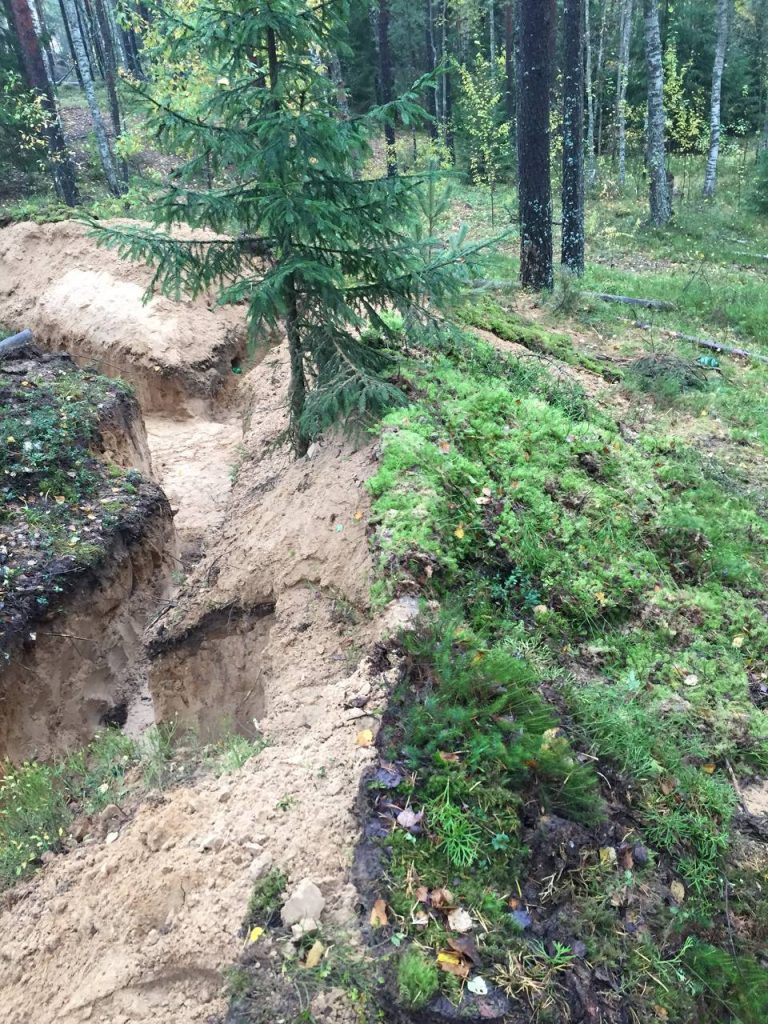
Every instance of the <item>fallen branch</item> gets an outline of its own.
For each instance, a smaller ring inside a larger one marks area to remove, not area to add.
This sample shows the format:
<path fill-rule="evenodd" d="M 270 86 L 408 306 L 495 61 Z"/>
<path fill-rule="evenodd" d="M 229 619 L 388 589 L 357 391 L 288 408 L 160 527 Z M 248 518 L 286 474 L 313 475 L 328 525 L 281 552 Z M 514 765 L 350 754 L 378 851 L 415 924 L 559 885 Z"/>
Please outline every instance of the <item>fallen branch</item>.
<path fill-rule="evenodd" d="M 665 301 L 652 299 L 639 298 L 601 293 L 589 292 L 589 296 L 605 302 L 609 302 L 629 305 L 652 309 L 669 311 L 675 309 L 674 304 Z"/>
<path fill-rule="evenodd" d="M 0 341 L 0 358 L 4 358 L 9 352 L 22 347 L 30 343 L 33 337 L 31 330 L 27 329 L 26 330 Z"/>
<path fill-rule="evenodd" d="M 665 330 L 661 332 L 665 336 L 689 342 L 698 346 L 721 353 L 757 361 L 768 364 L 768 356 L 752 352 L 736 347 L 726 345 L 714 340 L 686 334 L 678 331 Z M 634 326 L 638 328 L 648 330 L 652 328 L 652 324 L 636 321 Z"/>

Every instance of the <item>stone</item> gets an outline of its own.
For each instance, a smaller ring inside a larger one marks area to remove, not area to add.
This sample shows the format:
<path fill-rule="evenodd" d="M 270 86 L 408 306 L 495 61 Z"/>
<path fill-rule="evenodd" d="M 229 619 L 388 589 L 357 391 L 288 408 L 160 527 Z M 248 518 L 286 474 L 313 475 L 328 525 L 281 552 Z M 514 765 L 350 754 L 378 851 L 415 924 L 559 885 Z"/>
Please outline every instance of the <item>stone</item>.
<path fill-rule="evenodd" d="M 325 905 L 325 900 L 318 886 L 309 879 L 303 879 L 297 885 L 282 909 L 281 916 L 284 925 L 290 926 L 308 918 L 318 921 Z"/>
<path fill-rule="evenodd" d="M 201 852 L 210 851 L 220 851 L 224 845 L 224 839 L 220 834 L 212 833 L 201 839 L 198 845 Z"/>
<path fill-rule="evenodd" d="M 248 871 L 250 877 L 253 882 L 256 882 L 267 874 L 271 868 L 273 863 L 273 857 L 267 852 L 262 852 L 254 857 L 249 866 Z"/>

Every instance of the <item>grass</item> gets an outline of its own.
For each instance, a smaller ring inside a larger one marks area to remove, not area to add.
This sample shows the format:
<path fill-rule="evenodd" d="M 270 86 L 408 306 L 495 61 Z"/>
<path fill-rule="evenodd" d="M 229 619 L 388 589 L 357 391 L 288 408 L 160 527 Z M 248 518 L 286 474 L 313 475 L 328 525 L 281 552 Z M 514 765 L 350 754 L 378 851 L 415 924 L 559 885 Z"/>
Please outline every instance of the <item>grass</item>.
<path fill-rule="evenodd" d="M 750 699 L 750 683 L 768 660 L 768 633 L 761 603 L 768 576 L 768 527 L 749 497 L 730 485 L 728 466 L 714 466 L 683 443 L 647 432 L 629 444 L 606 414 L 596 410 L 574 386 L 555 383 L 544 370 L 466 340 L 406 371 L 416 400 L 384 419 L 380 469 L 371 482 L 379 575 L 389 593 L 418 591 L 441 602 L 444 611 L 405 642 L 409 669 L 384 736 L 383 756 L 407 771 L 395 794 L 424 814 L 421 834 L 395 829 L 389 837 L 391 902 L 398 915 L 410 919 L 412 885 L 445 886 L 491 928 L 485 944 L 501 973 L 509 950 L 528 963 L 506 901 L 530 870 L 520 820 L 531 805 L 599 831 L 603 808 L 596 769 L 630 785 L 638 838 L 653 852 L 652 865 L 622 883 L 629 893 L 659 877 L 682 880 L 685 907 L 655 905 L 652 947 L 657 960 L 674 957 L 691 929 L 704 949 L 719 950 L 711 923 L 723 914 L 722 887 L 729 864 L 736 802 L 731 773 L 745 781 L 768 770 L 768 723 Z M 594 893 L 582 903 L 584 937 L 594 957 L 610 956 L 606 929 L 616 929 L 615 907 L 609 903 L 598 926 L 588 923 L 602 899 Z M 630 940 L 617 944 L 632 1007 L 650 1006 Z M 443 923 L 432 919 L 418 940 L 438 950 L 446 938 Z M 738 955 L 751 964 L 761 944 L 748 927 L 739 938 Z M 555 999 L 559 980 L 542 967 L 536 999 Z M 685 959 L 674 968 L 684 974 L 689 1009 L 697 982 Z M 713 988 L 700 985 L 699 1004 L 717 1003 Z M 656 1004 L 666 1006 L 662 983 L 652 989 Z M 606 885 L 605 867 L 595 863 L 602 885 Z"/>

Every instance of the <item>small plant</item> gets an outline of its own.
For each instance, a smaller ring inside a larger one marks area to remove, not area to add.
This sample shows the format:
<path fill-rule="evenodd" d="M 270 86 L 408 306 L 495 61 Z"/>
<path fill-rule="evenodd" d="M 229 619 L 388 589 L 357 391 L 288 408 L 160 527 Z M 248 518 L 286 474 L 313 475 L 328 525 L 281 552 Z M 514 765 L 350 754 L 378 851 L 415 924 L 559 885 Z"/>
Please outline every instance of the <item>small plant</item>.
<path fill-rule="evenodd" d="M 173 777 L 173 765 L 174 741 L 176 734 L 176 724 L 172 723 L 151 726 L 142 736 L 139 748 L 143 776 L 145 784 L 148 789 L 162 789 L 166 787 Z"/>
<path fill-rule="evenodd" d="M 212 753 L 218 774 L 226 774 L 234 772 L 241 768 L 252 758 L 258 755 L 268 745 L 268 741 L 261 737 L 250 739 L 238 733 L 233 733 L 228 735 L 215 746 Z"/>
<path fill-rule="evenodd" d="M 412 946 L 403 952 L 399 959 L 397 976 L 398 990 L 401 1000 L 408 1006 L 414 1009 L 424 1007 L 436 993 L 439 986 L 439 979 L 436 965 L 431 961 L 419 950 Z"/>
<path fill-rule="evenodd" d="M 287 885 L 287 876 L 279 869 L 275 868 L 255 883 L 249 901 L 244 924 L 244 929 L 249 930 L 255 926 L 267 927 L 277 922 L 282 895 Z"/>
<path fill-rule="evenodd" d="M 540 942 L 508 952 L 507 964 L 496 969 L 494 979 L 503 992 L 514 998 L 525 999 L 537 1015 L 562 1005 L 563 1000 L 558 991 L 558 975 L 572 967 L 574 960 L 573 953 L 568 946 L 555 941 L 551 955 Z"/>
<path fill-rule="evenodd" d="M 450 783 L 447 783 L 443 794 L 428 807 L 428 820 L 430 825 L 438 834 L 438 846 L 443 848 L 448 859 L 456 868 L 469 868 L 478 858 L 481 846 L 481 832 L 479 826 L 468 817 L 461 809 L 450 801 Z"/>

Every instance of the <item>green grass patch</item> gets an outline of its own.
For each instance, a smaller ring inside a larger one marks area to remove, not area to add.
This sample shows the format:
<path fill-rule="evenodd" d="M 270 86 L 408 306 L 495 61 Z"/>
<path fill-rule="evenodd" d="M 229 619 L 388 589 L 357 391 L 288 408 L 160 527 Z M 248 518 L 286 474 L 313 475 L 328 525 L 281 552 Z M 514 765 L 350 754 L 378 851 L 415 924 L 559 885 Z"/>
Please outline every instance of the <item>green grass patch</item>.
<path fill-rule="evenodd" d="M 646 434 L 631 444 L 573 388 L 554 383 L 547 374 L 480 344 L 465 343 L 407 371 L 416 401 L 389 414 L 383 423 L 381 467 L 372 481 L 374 548 L 389 593 L 418 591 L 441 600 L 444 614 L 405 643 L 411 667 L 395 699 L 395 721 L 384 733 L 384 755 L 403 759 L 411 773 L 397 794 L 424 813 L 425 836 L 397 828 L 389 839 L 393 907 L 402 916 L 410 914 L 409 877 L 429 887 L 449 884 L 459 900 L 493 926 L 487 941 L 499 965 L 517 936 L 505 902 L 526 871 L 527 853 L 520 836 L 520 812 L 525 803 L 594 828 L 603 812 L 592 764 L 616 774 L 631 791 L 632 813 L 653 856 L 684 882 L 687 903 L 683 915 L 659 908 L 658 933 L 662 944 L 683 920 L 712 944 L 706 921 L 719 915 L 736 801 L 730 773 L 747 779 L 768 770 L 768 722 L 750 698 L 750 686 L 768 660 L 768 631 L 762 601 L 768 575 L 768 526 L 751 501 L 688 447 Z M 607 904 L 590 940 L 597 955 L 608 955 L 604 933 Z M 438 949 L 445 937 L 432 921 L 421 939 Z M 748 957 L 760 948 L 746 934 L 738 955 Z M 692 970 L 684 974 L 689 1008 L 696 984 Z M 551 701 L 565 717 L 567 734 L 558 729 Z M 677 956 L 651 943 L 656 960 Z M 631 870 L 622 883 L 629 893 L 637 883 Z M 593 912 L 600 901 L 594 894 L 585 905 Z M 682 960 L 669 970 L 686 971 Z"/>

